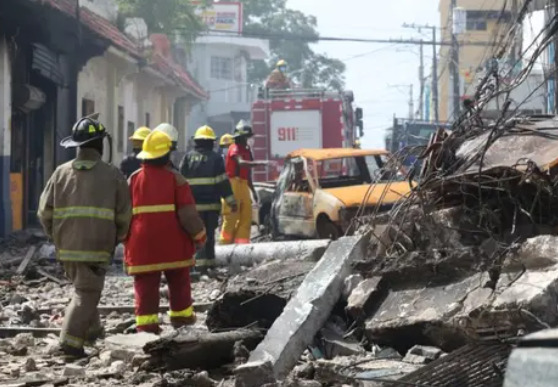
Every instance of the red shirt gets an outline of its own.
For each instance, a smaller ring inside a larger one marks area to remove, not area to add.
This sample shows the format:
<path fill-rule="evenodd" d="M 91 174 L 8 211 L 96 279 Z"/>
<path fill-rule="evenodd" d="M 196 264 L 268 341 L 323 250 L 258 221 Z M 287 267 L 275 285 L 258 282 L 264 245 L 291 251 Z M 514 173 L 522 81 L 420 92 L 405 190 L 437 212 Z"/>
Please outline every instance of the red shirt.
<path fill-rule="evenodd" d="M 245 180 L 249 180 L 250 176 L 250 168 L 245 166 L 243 167 L 239 167 L 236 158 L 238 156 L 244 160 L 248 161 L 252 161 L 252 156 L 250 151 L 247 147 L 236 144 L 232 144 L 229 148 L 226 158 L 225 166 L 226 168 L 226 172 L 229 178 L 239 177 L 241 179 Z"/>
<path fill-rule="evenodd" d="M 184 206 L 195 204 L 191 191 L 190 186 L 186 184 L 179 186 L 174 172 L 166 167 L 144 165 L 141 170 L 131 176 L 130 181 L 130 190 L 134 213 L 125 247 L 125 258 L 128 274 L 135 274 L 160 271 L 168 269 L 186 267 L 194 265 L 193 256 L 195 250 L 194 243 L 191 237 L 181 226 L 178 219 L 177 211 Z"/>

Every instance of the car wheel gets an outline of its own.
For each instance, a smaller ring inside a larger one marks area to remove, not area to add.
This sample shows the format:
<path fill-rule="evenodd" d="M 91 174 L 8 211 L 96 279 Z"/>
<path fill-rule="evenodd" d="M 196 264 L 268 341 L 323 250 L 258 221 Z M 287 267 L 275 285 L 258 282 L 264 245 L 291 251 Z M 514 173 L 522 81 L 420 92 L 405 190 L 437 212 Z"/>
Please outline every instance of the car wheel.
<path fill-rule="evenodd" d="M 318 224 L 317 229 L 318 235 L 320 239 L 326 239 L 337 240 L 341 235 L 340 229 L 334 224 L 329 220 L 321 220 Z"/>

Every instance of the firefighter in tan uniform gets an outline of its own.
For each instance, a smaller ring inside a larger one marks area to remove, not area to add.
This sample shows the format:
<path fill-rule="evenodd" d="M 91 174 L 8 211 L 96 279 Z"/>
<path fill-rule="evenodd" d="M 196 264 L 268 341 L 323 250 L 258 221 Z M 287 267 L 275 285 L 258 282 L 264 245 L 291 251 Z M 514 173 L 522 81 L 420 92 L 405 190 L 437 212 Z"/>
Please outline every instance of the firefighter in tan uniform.
<path fill-rule="evenodd" d="M 82 118 L 74 125 L 71 136 L 61 141 L 61 146 L 68 148 L 79 147 L 76 159 L 58 167 L 49 180 L 40 198 L 38 216 L 47 235 L 54 241 L 57 257 L 63 264 L 66 274 L 73 284 L 75 289 L 71 302 L 67 308 L 60 338 L 61 350 L 65 355 L 78 358 L 86 355 L 83 348 L 85 341 L 94 341 L 102 332 L 97 308 L 104 285 L 106 269 L 112 258 L 117 243 L 124 240 L 127 234 L 132 215 L 130 196 L 126 180 L 117 168 L 101 160 L 103 149 L 103 140 L 107 135 L 105 127 L 93 118 Z"/>
<path fill-rule="evenodd" d="M 279 60 L 276 65 L 276 68 L 271 72 L 266 81 L 266 89 L 276 89 L 281 90 L 292 89 L 293 85 L 287 74 L 287 68 L 288 66 L 286 60 Z"/>

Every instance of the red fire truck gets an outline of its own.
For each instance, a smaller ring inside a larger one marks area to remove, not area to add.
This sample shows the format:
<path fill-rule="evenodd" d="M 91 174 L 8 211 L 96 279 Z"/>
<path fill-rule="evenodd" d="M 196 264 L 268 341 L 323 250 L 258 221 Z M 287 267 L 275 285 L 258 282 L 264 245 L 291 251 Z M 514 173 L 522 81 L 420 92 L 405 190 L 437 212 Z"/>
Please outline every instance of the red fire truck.
<path fill-rule="evenodd" d="M 362 135 L 362 108 L 353 109 L 353 95 L 351 91 L 335 92 L 320 90 L 295 90 L 269 90 L 253 104 L 251 118 L 254 135 L 253 153 L 256 160 L 268 160 L 275 161 L 268 166 L 256 168 L 253 172 L 253 177 L 256 182 L 272 181 L 276 180 L 280 172 L 285 156 L 291 152 L 301 148 L 333 148 L 352 147 L 356 139 Z M 358 135 L 356 131 L 357 126 L 361 129 Z"/>

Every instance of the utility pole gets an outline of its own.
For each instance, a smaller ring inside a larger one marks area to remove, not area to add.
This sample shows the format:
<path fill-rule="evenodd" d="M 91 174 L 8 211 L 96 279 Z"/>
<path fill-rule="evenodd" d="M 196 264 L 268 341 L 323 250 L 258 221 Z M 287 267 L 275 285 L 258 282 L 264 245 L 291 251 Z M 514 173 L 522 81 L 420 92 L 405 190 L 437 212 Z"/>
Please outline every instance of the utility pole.
<path fill-rule="evenodd" d="M 432 41 L 426 43 L 432 45 L 432 83 L 431 88 L 432 98 L 432 102 L 434 113 L 434 122 L 437 123 L 439 122 L 439 108 L 438 85 L 438 69 L 437 46 L 439 44 L 437 41 L 436 26 L 423 25 L 407 24 L 406 23 L 402 26 L 405 28 L 412 28 L 417 30 L 421 33 L 421 29 L 430 29 L 432 32 Z M 425 43 L 421 40 L 420 42 L 421 46 Z"/>
<path fill-rule="evenodd" d="M 424 91 L 425 87 L 424 80 L 424 56 L 422 40 L 421 39 L 420 51 L 420 55 L 419 78 L 420 89 L 419 96 L 419 116 L 421 121 L 424 120 Z"/>
<path fill-rule="evenodd" d="M 409 101 L 409 119 L 412 120 L 414 119 L 414 101 L 413 88 L 413 84 L 410 84 L 409 86 L 410 90 Z"/>
<path fill-rule="evenodd" d="M 554 76 L 554 113 L 558 115 L 558 34 L 555 34 L 554 41 L 554 70 L 553 68 Z M 554 15 L 558 14 L 558 0 L 554 0 Z"/>
<path fill-rule="evenodd" d="M 459 49 L 457 24 L 456 15 L 455 9 L 457 8 L 457 0 L 453 0 L 451 1 L 452 25 L 452 43 L 451 50 L 452 52 L 450 64 L 450 70 L 452 81 L 452 89 L 453 111 L 450 111 L 450 117 L 452 112 L 456 119 L 459 115 L 460 109 L 460 88 L 459 65 Z"/>
<path fill-rule="evenodd" d="M 518 40 L 517 35 L 516 35 L 513 42 L 511 56 L 510 61 L 511 59 L 511 65 L 515 67 L 517 58 L 518 47 Z M 511 10 L 512 22 L 516 21 L 518 17 L 518 1 L 516 0 L 512 0 L 511 5 Z"/>

